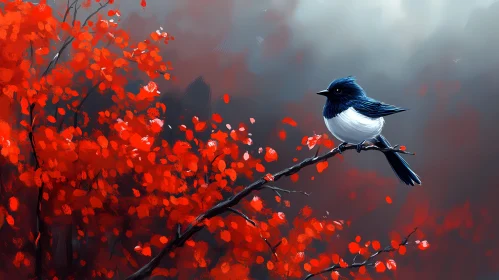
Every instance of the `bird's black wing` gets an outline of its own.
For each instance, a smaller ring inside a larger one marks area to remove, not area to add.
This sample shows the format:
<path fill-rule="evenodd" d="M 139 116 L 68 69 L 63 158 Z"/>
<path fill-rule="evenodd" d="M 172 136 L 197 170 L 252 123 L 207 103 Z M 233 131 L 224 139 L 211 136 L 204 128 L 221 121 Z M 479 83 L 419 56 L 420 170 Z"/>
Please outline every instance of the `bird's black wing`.
<path fill-rule="evenodd" d="M 406 109 L 387 104 L 378 101 L 371 98 L 367 98 L 358 99 L 353 102 L 352 107 L 357 111 L 363 115 L 372 118 L 377 118 L 393 114 L 400 112 L 406 111 Z"/>

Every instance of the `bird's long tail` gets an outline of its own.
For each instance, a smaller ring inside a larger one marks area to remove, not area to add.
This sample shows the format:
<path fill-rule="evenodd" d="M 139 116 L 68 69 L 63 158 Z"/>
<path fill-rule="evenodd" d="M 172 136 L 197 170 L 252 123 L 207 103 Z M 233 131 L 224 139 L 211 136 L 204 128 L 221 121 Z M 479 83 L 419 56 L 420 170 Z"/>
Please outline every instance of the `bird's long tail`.
<path fill-rule="evenodd" d="M 421 185 L 421 181 L 417 174 L 410 168 L 408 163 L 403 159 L 399 153 L 393 152 L 384 152 L 385 155 L 391 167 L 396 174 L 405 184 L 414 186 L 415 183 Z M 381 135 L 376 137 L 376 145 L 381 148 L 387 148 L 391 147 L 390 143 Z"/>

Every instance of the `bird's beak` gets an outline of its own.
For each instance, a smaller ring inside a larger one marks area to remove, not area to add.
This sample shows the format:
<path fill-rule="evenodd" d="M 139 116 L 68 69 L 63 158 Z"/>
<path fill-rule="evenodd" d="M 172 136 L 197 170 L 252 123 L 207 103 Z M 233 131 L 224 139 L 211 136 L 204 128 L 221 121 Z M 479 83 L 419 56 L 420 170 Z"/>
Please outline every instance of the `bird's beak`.
<path fill-rule="evenodd" d="M 328 90 L 323 90 L 316 93 L 319 95 L 325 96 L 330 92 Z"/>

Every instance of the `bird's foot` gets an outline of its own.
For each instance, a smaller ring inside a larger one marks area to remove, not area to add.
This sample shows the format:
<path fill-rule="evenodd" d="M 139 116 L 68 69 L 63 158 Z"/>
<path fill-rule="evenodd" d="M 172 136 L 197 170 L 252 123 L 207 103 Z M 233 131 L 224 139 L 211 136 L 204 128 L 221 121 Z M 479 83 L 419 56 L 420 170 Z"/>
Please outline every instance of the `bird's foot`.
<path fill-rule="evenodd" d="M 341 153 L 343 152 L 345 147 L 348 143 L 346 142 L 341 143 L 338 147 L 338 150 L 339 154 L 343 154 Z"/>
<path fill-rule="evenodd" d="M 360 143 L 356 145 L 356 149 L 358 153 L 360 153 L 362 149 L 365 142 L 366 142 L 365 140 Z"/>

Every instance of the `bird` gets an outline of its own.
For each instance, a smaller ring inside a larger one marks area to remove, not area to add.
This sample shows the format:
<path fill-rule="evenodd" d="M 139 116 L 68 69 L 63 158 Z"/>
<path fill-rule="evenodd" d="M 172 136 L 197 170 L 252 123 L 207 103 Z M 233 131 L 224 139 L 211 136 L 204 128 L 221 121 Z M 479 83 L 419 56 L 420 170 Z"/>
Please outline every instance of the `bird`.
<path fill-rule="evenodd" d="M 357 82 L 355 76 L 349 76 L 333 80 L 325 90 L 316 93 L 326 97 L 326 101 L 323 110 L 323 117 L 327 128 L 332 135 L 342 142 L 338 147 L 340 154 L 347 144 L 351 144 L 356 145 L 356 150 L 360 153 L 364 144 L 368 141 L 381 149 L 387 149 L 392 147 L 386 138 L 381 134 L 385 121 L 383 117 L 405 111 L 406 109 L 384 103 L 367 96 L 366 92 Z M 391 167 L 400 180 L 406 184 L 413 186 L 416 184 L 421 185 L 421 180 L 418 175 L 414 172 L 400 154 L 394 151 L 385 151 L 384 154 Z"/>

